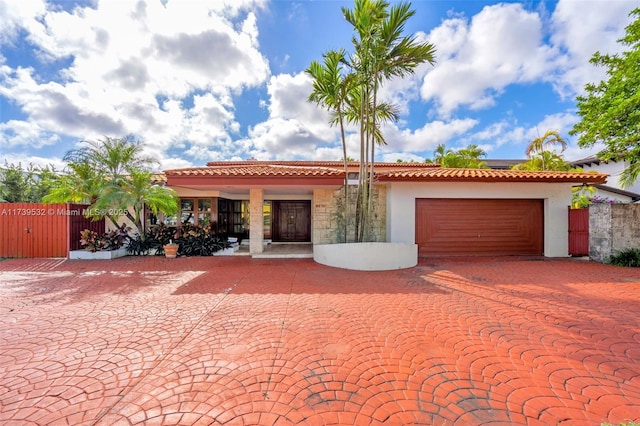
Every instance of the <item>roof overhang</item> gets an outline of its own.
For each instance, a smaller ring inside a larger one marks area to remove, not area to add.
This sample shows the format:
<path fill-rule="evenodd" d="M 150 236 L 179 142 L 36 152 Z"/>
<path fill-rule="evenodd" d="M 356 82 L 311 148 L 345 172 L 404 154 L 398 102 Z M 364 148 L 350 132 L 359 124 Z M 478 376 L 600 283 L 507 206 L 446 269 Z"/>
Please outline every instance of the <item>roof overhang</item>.
<path fill-rule="evenodd" d="M 261 188 L 275 193 L 279 191 L 309 193 L 315 188 L 339 188 L 344 185 L 345 177 L 344 164 L 340 162 L 307 162 L 303 161 L 273 162 L 251 161 L 249 162 L 218 162 L 202 167 L 169 170 L 165 171 L 166 183 L 169 187 L 199 190 L 234 192 L 239 191 L 245 192 L 252 188 Z M 436 165 L 421 163 L 376 163 L 375 167 L 376 181 L 381 183 L 402 182 L 459 182 L 472 183 L 476 182 L 555 183 L 580 184 L 605 184 L 608 175 L 599 173 L 564 171 L 528 171 L 514 170 L 441 168 Z M 349 173 L 357 170 L 357 163 L 348 163 Z"/>
<path fill-rule="evenodd" d="M 456 169 L 443 168 L 439 169 L 413 171 L 385 172 L 378 174 L 378 182 L 465 182 L 469 183 L 476 182 L 499 182 L 522 183 L 533 183 L 540 182 L 544 183 L 593 184 L 601 184 L 606 182 L 608 174 L 577 172 L 553 171 L 529 171 L 482 169 Z"/>

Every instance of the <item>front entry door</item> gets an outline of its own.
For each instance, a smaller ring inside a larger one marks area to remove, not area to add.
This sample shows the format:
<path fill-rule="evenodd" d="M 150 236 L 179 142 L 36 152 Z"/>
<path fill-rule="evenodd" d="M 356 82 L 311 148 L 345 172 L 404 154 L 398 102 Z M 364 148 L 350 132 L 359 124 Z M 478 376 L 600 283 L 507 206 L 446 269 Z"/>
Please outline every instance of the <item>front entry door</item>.
<path fill-rule="evenodd" d="M 274 218 L 273 241 L 278 242 L 310 242 L 311 224 L 310 201 L 274 201 Z"/>

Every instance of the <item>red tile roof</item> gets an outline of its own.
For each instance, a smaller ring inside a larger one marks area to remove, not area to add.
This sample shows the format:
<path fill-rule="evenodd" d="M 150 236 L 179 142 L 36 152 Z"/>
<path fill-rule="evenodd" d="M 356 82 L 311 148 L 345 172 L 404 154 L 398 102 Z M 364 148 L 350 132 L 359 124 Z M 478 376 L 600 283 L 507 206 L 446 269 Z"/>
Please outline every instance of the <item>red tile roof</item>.
<path fill-rule="evenodd" d="M 334 168 L 304 165 L 292 166 L 273 164 L 249 164 L 245 162 L 241 164 L 222 164 L 213 166 L 168 170 L 164 172 L 168 176 L 205 176 L 264 177 L 273 177 L 277 176 L 282 177 L 319 176 L 344 176 L 343 170 Z"/>
<path fill-rule="evenodd" d="M 434 181 L 497 182 L 555 182 L 601 184 L 606 182 L 607 175 L 594 173 L 553 171 L 526 171 L 483 169 L 460 169 L 440 168 L 438 164 L 416 163 L 375 163 L 375 170 L 378 182 L 405 181 L 413 181 L 417 182 Z M 286 179 L 304 179 L 308 183 L 307 179 L 330 180 L 337 182 L 344 177 L 344 166 L 342 162 L 336 161 L 230 161 L 226 162 L 209 162 L 207 166 L 168 170 L 164 172 L 171 185 L 171 178 L 189 179 L 197 177 L 199 181 L 204 178 L 218 179 L 225 178 L 244 179 L 277 179 L 281 182 Z M 357 171 L 358 162 L 349 162 L 350 171 Z M 297 180 L 294 184 L 303 181 Z"/>
<path fill-rule="evenodd" d="M 564 182 L 587 183 L 604 183 L 608 175 L 602 174 L 579 172 L 549 171 L 526 171 L 506 170 L 484 169 L 471 169 L 439 168 L 439 169 L 392 171 L 382 171 L 376 174 L 379 181 L 466 181 L 489 182 Z"/>

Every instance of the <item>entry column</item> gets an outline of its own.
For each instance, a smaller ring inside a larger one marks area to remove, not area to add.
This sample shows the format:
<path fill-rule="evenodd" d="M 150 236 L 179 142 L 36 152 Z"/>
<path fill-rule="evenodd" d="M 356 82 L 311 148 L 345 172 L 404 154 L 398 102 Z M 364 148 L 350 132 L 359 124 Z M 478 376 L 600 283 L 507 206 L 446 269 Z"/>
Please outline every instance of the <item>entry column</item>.
<path fill-rule="evenodd" d="M 262 253 L 264 249 L 263 243 L 264 239 L 263 220 L 263 190 L 261 189 L 252 188 L 250 191 L 250 198 L 249 202 L 250 206 L 250 228 L 249 232 L 250 242 L 250 253 L 255 254 Z"/>

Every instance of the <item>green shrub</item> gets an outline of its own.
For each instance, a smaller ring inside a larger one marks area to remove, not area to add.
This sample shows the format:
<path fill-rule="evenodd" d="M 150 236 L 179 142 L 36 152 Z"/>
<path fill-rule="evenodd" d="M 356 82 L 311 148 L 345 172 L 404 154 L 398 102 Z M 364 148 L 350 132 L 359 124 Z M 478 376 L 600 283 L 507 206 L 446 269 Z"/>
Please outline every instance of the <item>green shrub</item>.
<path fill-rule="evenodd" d="M 164 255 L 164 251 L 163 246 L 171 242 L 175 243 L 179 245 L 178 255 L 183 256 L 210 256 L 219 251 L 231 247 L 225 235 L 217 235 L 212 229 L 210 225 L 206 225 L 202 227 L 186 223 L 180 229 L 178 229 L 161 224 L 146 231 L 144 240 L 138 235 L 130 239 L 127 249 L 129 254 L 134 255 L 146 255 L 150 253 L 157 255 Z"/>
<path fill-rule="evenodd" d="M 125 245 L 129 239 L 128 232 L 129 228 L 123 223 L 122 225 L 114 230 L 105 233 L 100 237 L 97 232 L 87 229 L 81 231 L 80 245 L 90 252 L 115 250 L 119 249 Z"/>
<path fill-rule="evenodd" d="M 632 267 L 640 267 L 640 248 L 634 248 L 630 249 L 623 250 L 610 257 L 608 263 L 619 266 Z"/>
<path fill-rule="evenodd" d="M 640 423 L 632 421 L 628 421 L 627 423 L 620 423 L 616 425 L 609 423 L 602 423 L 601 426 L 640 426 Z"/>

